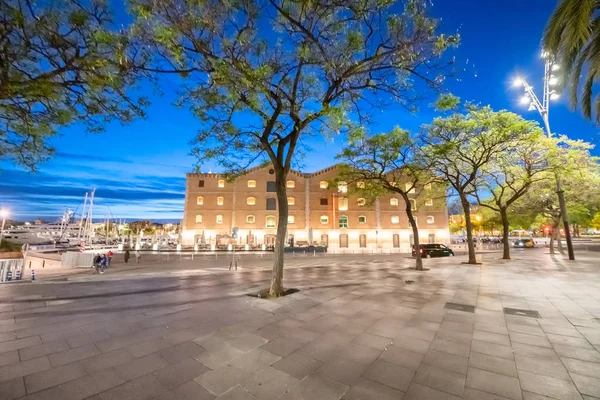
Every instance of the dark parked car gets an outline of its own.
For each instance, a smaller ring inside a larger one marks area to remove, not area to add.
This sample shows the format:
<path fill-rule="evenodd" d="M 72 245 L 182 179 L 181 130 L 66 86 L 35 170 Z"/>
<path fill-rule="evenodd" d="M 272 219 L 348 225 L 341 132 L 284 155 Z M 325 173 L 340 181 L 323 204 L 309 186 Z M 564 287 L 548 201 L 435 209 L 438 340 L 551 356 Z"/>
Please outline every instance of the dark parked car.
<path fill-rule="evenodd" d="M 535 247 L 535 243 L 533 239 L 527 238 L 525 239 L 520 239 L 516 240 L 513 244 L 514 247 L 525 248 L 531 248 Z"/>
<path fill-rule="evenodd" d="M 437 257 L 441 257 L 454 256 L 453 250 L 443 244 L 423 244 L 419 245 L 421 256 L 426 258 Z M 412 254 L 414 256 L 416 255 L 414 246 L 413 245 Z"/>

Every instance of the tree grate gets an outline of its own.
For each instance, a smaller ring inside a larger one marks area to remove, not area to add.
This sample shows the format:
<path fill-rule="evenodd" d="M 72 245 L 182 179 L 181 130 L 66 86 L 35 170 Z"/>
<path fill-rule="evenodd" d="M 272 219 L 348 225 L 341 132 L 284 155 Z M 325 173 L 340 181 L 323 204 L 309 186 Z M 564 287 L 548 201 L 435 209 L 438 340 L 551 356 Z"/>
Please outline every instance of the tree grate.
<path fill-rule="evenodd" d="M 475 306 L 463 304 L 456 303 L 452 303 L 448 302 L 449 303 L 446 303 L 444 308 L 459 311 L 474 313 L 475 309 Z"/>
<path fill-rule="evenodd" d="M 512 315 L 525 317 L 532 318 L 542 318 L 538 311 L 532 310 L 519 309 L 509 308 L 504 308 L 504 313 L 508 315 Z"/>

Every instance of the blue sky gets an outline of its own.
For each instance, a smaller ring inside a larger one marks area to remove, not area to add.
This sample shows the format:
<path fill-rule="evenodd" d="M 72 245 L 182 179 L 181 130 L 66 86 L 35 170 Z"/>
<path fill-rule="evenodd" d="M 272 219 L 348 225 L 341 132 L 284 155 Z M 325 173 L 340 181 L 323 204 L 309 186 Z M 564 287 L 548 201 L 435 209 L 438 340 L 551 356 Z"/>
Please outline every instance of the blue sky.
<path fill-rule="evenodd" d="M 31 174 L 6 162 L 0 163 L 0 206 L 8 208 L 15 219 L 25 220 L 41 217 L 51 220 L 58 218 L 66 207 L 80 211 L 86 191 L 96 188 L 96 217 L 103 218 L 107 213 L 116 218 L 178 219 L 182 217 L 185 186 L 185 173 L 192 170 L 195 160 L 189 156 L 189 143 L 200 125 L 187 110 L 173 107 L 176 83 L 165 78 L 165 94 L 160 97 L 152 97 L 147 119 L 123 126 L 116 124 L 109 125 L 105 133 L 94 136 L 75 126 L 60 130 L 60 135 L 51 141 L 58 153 L 52 160 L 40 166 L 37 174 Z M 447 82 L 447 88 L 463 99 L 521 113 L 531 119 L 537 119 L 538 115 L 520 107 L 519 100 L 522 93 L 511 86 L 515 75 L 520 74 L 536 88 L 541 88 L 543 64 L 540 58 L 540 39 L 545 25 L 557 2 L 549 0 L 506 0 L 493 2 L 477 0 L 439 0 L 433 3 L 433 14 L 442 18 L 442 30 L 450 32 L 459 31 L 462 38 L 461 46 L 455 51 L 459 75 Z M 598 143 L 599 129 L 580 115 L 578 111 L 571 111 L 563 99 L 552 106 L 550 114 L 552 131 Z M 428 106 L 434 99 L 424 101 L 419 112 L 411 114 L 398 106 L 383 110 L 371 132 L 385 131 L 396 125 L 412 130 L 431 120 L 435 113 Z M 303 171 L 314 171 L 335 163 L 334 156 L 340 148 L 341 138 L 326 139 L 316 138 L 308 142 L 312 150 L 304 162 Z"/>

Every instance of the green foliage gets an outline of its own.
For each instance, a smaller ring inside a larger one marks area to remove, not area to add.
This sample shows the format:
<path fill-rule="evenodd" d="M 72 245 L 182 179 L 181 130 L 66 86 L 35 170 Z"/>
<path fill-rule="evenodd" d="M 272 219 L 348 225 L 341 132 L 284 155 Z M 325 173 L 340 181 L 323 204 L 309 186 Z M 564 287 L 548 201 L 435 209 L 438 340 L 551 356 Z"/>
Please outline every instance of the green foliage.
<path fill-rule="evenodd" d="M 596 82 L 600 79 L 600 35 L 598 13 L 600 9 L 600 3 L 596 0 L 561 0 L 547 24 L 543 40 L 545 51 L 561 65 L 564 76 L 564 83 L 570 87 L 570 94 L 571 104 L 575 107 L 579 101 L 579 93 L 581 89 L 581 105 L 583 113 L 587 118 L 591 118 L 594 113 L 596 121 L 600 121 L 600 102 L 594 96 L 593 90 Z M 583 78 L 583 85 L 579 84 Z"/>
<path fill-rule="evenodd" d="M 596 212 L 590 224 L 591 227 L 597 230 L 600 230 L 600 212 Z"/>
<path fill-rule="evenodd" d="M 126 123 L 138 115 L 143 115 L 142 108 L 146 103 L 144 98 L 133 99 L 127 91 L 135 82 L 135 77 L 127 60 L 127 42 L 125 34 L 109 29 L 112 23 L 107 3 L 101 0 L 77 1 L 57 0 L 50 2 L 33 2 L 26 0 L 0 0 L 0 43 L 0 151 L 0 159 L 9 158 L 33 170 L 38 163 L 48 158 L 53 152 L 47 141 L 60 127 L 77 122 L 83 123 L 92 133 L 102 131 L 104 124 L 114 118 Z"/>

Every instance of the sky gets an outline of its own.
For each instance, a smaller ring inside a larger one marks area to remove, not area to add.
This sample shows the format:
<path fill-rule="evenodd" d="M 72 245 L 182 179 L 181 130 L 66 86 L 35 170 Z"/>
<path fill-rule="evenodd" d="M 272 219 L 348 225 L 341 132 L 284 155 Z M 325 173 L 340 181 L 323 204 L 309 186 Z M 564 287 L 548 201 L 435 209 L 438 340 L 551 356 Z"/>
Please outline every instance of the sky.
<path fill-rule="evenodd" d="M 77 126 L 60 129 L 58 136 L 50 141 L 58 153 L 49 161 L 39 166 L 39 173 L 30 173 L 8 162 L 0 162 L 0 206 L 9 210 L 12 219 L 23 221 L 41 218 L 51 221 L 57 220 L 67 207 L 80 214 L 86 192 L 95 191 L 94 218 L 112 218 L 166 220 L 179 220 L 183 215 L 185 188 L 185 174 L 192 171 L 196 160 L 189 156 L 190 142 L 200 125 L 189 111 L 173 107 L 177 83 L 167 78 L 163 96 L 151 96 L 151 105 L 147 111 L 147 118 L 123 126 L 117 123 L 109 125 L 103 134 L 91 134 Z M 507 0 L 497 1 L 465 0 L 437 0 L 432 3 L 432 14 L 442 19 L 441 30 L 449 33 L 460 32 L 461 44 L 452 54 L 456 56 L 457 76 L 446 82 L 446 89 L 465 100 L 519 113 L 528 118 L 539 120 L 537 112 L 529 112 L 518 103 L 523 93 L 511 85 L 516 75 L 524 77 L 538 92 L 542 85 L 543 68 L 540 41 L 544 27 L 557 2 L 553 0 Z M 565 100 L 558 100 L 550 108 L 550 121 L 553 132 L 599 144 L 599 128 L 583 118 L 578 111 L 570 110 Z M 375 133 L 386 131 L 396 125 L 414 131 L 421 125 L 431 121 L 435 114 L 430 106 L 434 98 L 422 102 L 418 112 L 410 113 L 399 107 L 385 108 L 369 131 Z M 313 172 L 335 163 L 334 157 L 343 143 L 342 138 L 314 138 L 308 143 L 312 150 L 303 162 L 302 171 Z M 600 155 L 598 148 L 593 153 Z"/>

